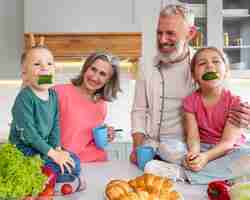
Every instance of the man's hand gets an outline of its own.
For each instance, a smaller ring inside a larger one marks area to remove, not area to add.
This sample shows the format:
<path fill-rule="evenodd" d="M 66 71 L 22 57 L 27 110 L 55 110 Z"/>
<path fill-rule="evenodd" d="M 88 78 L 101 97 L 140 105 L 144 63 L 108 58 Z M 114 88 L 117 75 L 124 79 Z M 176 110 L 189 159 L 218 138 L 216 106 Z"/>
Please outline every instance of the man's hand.
<path fill-rule="evenodd" d="M 137 133 L 133 133 L 132 135 L 133 141 L 133 147 L 132 151 L 130 155 L 130 161 L 135 164 L 137 164 L 136 148 L 144 143 L 144 139 L 145 137 L 143 133 L 135 132 Z"/>
<path fill-rule="evenodd" d="M 137 151 L 133 150 L 130 155 L 130 161 L 135 164 L 137 164 L 137 159 L 136 152 Z"/>
<path fill-rule="evenodd" d="M 250 104 L 249 106 L 248 102 L 241 102 L 240 104 L 236 105 L 230 110 L 229 117 L 229 122 L 237 127 L 242 128 L 248 128 L 250 123 Z"/>

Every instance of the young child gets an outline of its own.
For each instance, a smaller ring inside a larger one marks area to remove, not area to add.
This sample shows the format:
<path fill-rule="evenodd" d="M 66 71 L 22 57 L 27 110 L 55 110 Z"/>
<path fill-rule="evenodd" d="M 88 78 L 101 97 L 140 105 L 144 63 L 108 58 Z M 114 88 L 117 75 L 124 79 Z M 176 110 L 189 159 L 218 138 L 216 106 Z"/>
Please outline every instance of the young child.
<path fill-rule="evenodd" d="M 239 97 L 235 96 L 227 89 L 223 88 L 223 82 L 229 72 L 229 62 L 223 52 L 214 47 L 205 48 L 199 49 L 194 56 L 191 62 L 191 70 L 193 78 L 199 86 L 199 88 L 189 96 L 184 99 L 184 121 L 188 152 L 186 155 L 184 162 L 184 166 L 189 170 L 197 172 L 204 168 L 208 162 L 216 159 L 228 153 L 235 148 L 238 147 L 246 141 L 243 132 L 243 130 L 235 126 L 228 121 L 228 117 L 231 107 L 240 103 Z"/>
<path fill-rule="evenodd" d="M 53 55 L 44 45 L 35 45 L 25 53 L 25 56 L 23 62 L 23 67 L 25 67 L 26 71 L 25 77 L 27 78 L 26 86 L 20 91 L 15 100 L 15 102 L 12 108 L 12 119 L 9 141 L 27 156 L 40 155 L 44 162 L 45 166 L 51 168 L 56 173 L 58 182 L 72 181 L 80 175 L 80 161 L 77 156 L 60 148 L 60 137 L 59 118 L 57 97 L 55 91 L 50 88 L 52 84 L 55 68 Z"/>

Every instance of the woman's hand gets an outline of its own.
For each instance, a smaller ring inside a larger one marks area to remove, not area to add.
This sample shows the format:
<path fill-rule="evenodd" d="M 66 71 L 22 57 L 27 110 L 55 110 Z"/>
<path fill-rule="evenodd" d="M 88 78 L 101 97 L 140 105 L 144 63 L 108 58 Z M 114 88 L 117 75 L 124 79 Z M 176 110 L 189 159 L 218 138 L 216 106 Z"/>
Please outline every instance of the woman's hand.
<path fill-rule="evenodd" d="M 206 166 L 208 162 L 208 158 L 206 154 L 207 153 L 201 153 L 199 154 L 194 156 L 194 157 L 188 159 L 190 160 L 186 161 L 189 169 L 196 172 L 201 170 L 202 169 Z"/>
<path fill-rule="evenodd" d="M 111 142 L 114 140 L 115 136 L 115 132 L 114 127 L 109 126 L 111 127 L 107 126 L 108 132 L 108 141 Z"/>
<path fill-rule="evenodd" d="M 241 102 L 240 104 L 236 105 L 234 105 L 230 111 L 228 120 L 229 122 L 237 127 L 242 128 L 248 128 L 250 123 L 250 104 L 249 106 L 248 102 Z"/>
<path fill-rule="evenodd" d="M 53 159 L 53 161 L 59 165 L 61 170 L 62 174 L 64 173 L 64 166 L 68 171 L 70 174 L 72 170 L 71 171 L 72 166 L 74 169 L 75 165 L 74 161 L 71 157 L 69 152 L 61 150 L 55 149 L 57 150 L 55 150 L 51 148 L 48 153 L 48 156 Z"/>

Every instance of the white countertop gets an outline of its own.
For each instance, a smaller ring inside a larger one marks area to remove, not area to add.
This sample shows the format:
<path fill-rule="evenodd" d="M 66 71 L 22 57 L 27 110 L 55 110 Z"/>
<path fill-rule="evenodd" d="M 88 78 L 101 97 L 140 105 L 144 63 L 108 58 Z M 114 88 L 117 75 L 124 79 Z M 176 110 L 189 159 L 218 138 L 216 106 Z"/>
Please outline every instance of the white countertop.
<path fill-rule="evenodd" d="M 127 161 L 110 161 L 106 162 L 100 162 L 83 164 L 83 173 L 85 174 L 87 185 L 86 191 L 81 192 L 66 196 L 62 197 L 57 197 L 53 200 L 104 200 L 104 192 L 106 184 L 112 179 L 122 179 L 127 180 L 133 178 L 142 174 L 142 172 L 136 166 L 132 164 Z M 206 186 L 197 186 L 181 183 L 176 184 L 177 191 L 180 191 L 183 195 L 185 200 L 207 200 L 206 193 Z"/>

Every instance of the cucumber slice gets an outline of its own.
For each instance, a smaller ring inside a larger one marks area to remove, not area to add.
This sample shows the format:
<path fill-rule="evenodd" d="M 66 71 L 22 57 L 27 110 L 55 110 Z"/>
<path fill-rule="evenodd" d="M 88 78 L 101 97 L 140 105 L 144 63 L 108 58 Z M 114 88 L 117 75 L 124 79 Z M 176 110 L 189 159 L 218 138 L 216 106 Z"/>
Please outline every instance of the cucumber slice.
<path fill-rule="evenodd" d="M 44 84 L 52 84 L 52 75 L 39 75 L 38 82 L 39 85 Z"/>
<path fill-rule="evenodd" d="M 209 72 L 205 73 L 202 77 L 203 80 L 214 80 L 219 78 L 219 73 L 215 72 Z"/>

